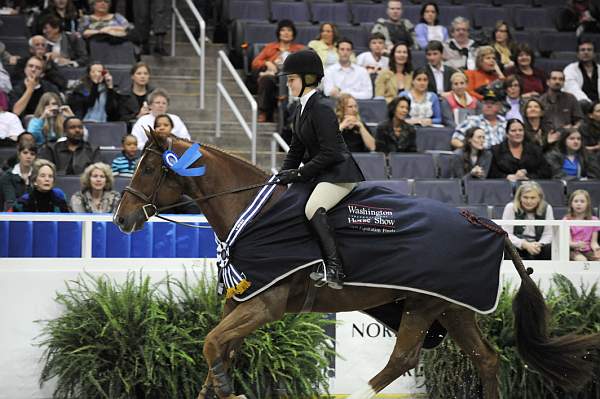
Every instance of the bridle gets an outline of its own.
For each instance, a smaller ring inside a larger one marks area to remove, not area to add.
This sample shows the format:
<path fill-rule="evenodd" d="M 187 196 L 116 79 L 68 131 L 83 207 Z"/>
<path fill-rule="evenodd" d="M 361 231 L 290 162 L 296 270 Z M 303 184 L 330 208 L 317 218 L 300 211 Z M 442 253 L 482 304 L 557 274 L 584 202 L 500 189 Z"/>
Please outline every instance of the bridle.
<path fill-rule="evenodd" d="M 199 226 L 187 223 L 179 222 L 169 218 L 159 215 L 164 211 L 195 202 L 202 201 L 229 194 L 246 191 L 262 187 L 267 185 L 278 184 L 274 182 L 259 183 L 232 189 L 198 197 L 183 201 L 159 208 L 155 204 L 161 186 L 171 171 L 162 161 L 161 166 L 161 174 L 158 183 L 154 186 L 152 194 L 148 196 L 142 192 L 128 185 L 122 191 L 127 192 L 141 200 L 145 203 L 141 208 L 147 221 L 153 216 L 166 221 L 190 227 L 199 228 L 211 228 L 208 226 Z M 143 150 L 141 158 L 148 152 L 154 153 L 162 159 L 163 152 L 156 149 L 150 144 Z M 168 140 L 168 149 L 172 151 L 172 140 L 169 136 Z"/>

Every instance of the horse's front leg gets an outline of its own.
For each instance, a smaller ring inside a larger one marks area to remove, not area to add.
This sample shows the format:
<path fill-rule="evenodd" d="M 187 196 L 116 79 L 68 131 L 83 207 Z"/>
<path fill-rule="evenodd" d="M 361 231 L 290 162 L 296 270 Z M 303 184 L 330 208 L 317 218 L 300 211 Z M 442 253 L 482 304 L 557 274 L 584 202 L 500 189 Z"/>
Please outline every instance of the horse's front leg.
<path fill-rule="evenodd" d="M 225 361 L 229 356 L 228 350 L 235 344 L 240 342 L 245 337 L 266 323 L 280 319 L 285 312 L 288 292 L 288 285 L 282 285 L 271 289 L 260 295 L 246 302 L 241 303 L 228 314 L 221 321 L 206 337 L 203 350 L 204 356 L 208 364 L 213 387 L 219 399 L 230 399 L 243 398 L 244 396 L 239 397 L 234 394 L 232 381 L 228 373 L 229 361 Z"/>

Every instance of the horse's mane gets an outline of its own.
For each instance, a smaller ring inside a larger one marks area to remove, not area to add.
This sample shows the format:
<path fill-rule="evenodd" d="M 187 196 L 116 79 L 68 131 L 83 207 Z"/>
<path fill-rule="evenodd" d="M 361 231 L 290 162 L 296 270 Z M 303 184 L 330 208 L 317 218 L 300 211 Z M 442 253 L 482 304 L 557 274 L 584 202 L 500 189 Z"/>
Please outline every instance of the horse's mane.
<path fill-rule="evenodd" d="M 259 174 L 266 177 L 267 173 L 265 171 L 249 162 L 245 159 L 237 155 L 231 153 L 227 151 L 212 144 L 202 143 L 201 146 L 207 148 L 224 156 L 238 163 L 244 164 L 242 166 L 248 167 L 252 169 Z M 176 141 L 180 141 L 188 143 L 193 144 L 194 142 L 190 140 L 171 135 Z"/>

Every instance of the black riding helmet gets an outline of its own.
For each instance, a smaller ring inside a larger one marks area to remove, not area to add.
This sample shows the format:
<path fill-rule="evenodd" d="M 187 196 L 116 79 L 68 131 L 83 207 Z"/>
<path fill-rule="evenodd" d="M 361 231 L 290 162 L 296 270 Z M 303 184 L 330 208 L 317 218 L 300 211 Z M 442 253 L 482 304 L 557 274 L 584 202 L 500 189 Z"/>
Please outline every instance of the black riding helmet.
<path fill-rule="evenodd" d="M 307 83 L 305 79 L 306 75 L 315 75 L 317 79 L 314 84 L 318 84 L 324 75 L 323 65 L 321 59 L 314 50 L 301 50 L 287 56 L 282 68 L 281 75 L 287 75 L 296 74 L 300 75 L 302 82 L 302 88 L 299 96 L 301 97 L 304 93 Z"/>

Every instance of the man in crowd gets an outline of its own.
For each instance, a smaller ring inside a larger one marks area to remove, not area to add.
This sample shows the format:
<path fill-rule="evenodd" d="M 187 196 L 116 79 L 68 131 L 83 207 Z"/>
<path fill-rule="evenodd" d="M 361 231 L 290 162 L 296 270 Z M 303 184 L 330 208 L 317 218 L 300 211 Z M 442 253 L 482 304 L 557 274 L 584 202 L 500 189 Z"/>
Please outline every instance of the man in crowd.
<path fill-rule="evenodd" d="M 21 81 L 14 85 L 13 90 L 9 93 L 10 105 L 13 113 L 19 116 L 33 114 L 41 96 L 47 92 L 51 92 L 60 93 L 57 87 L 45 79 L 43 72 L 45 65 L 45 61 L 37 56 L 31 56 L 27 61 L 24 70 L 25 78 Z"/>
<path fill-rule="evenodd" d="M 584 38 L 578 42 L 577 51 L 577 57 L 578 61 L 567 65 L 564 69 L 565 82 L 564 83 L 564 91 L 573 95 L 578 101 L 592 103 L 599 100 L 599 92 L 600 86 L 599 82 L 600 76 L 600 66 L 596 61 L 594 43 L 589 39 Z"/>
<path fill-rule="evenodd" d="M 540 99 L 545 109 L 544 117 L 548 119 L 552 125 L 553 129 L 555 130 L 561 127 L 578 127 L 583 119 L 583 114 L 580 106 L 576 98 L 573 94 L 566 92 L 562 90 L 565 83 L 565 76 L 562 70 L 554 70 L 550 72 L 547 82 L 548 89 L 546 93 L 542 95 Z M 550 136 L 548 139 L 551 140 Z"/>
<path fill-rule="evenodd" d="M 389 67 L 389 58 L 384 55 L 385 45 L 385 37 L 380 33 L 372 33 L 369 39 L 369 50 L 358 55 L 356 63 L 368 70 L 369 74 L 376 76 L 380 71 Z"/>
<path fill-rule="evenodd" d="M 412 47 L 416 49 L 416 36 L 413 24 L 406 19 L 401 18 L 403 9 L 402 6 L 402 2 L 397 0 L 389 0 L 387 3 L 387 13 L 388 19 L 379 18 L 373 27 L 371 33 L 381 33 L 385 38 L 385 44 L 388 51 L 397 43 L 401 42 L 408 43 L 409 47 Z"/>
<path fill-rule="evenodd" d="M 470 23 L 465 17 L 455 17 L 451 24 L 451 34 L 452 38 L 444 45 L 444 57 L 446 65 L 458 69 L 476 69 L 476 53 L 477 47 L 475 41 L 471 39 L 469 35 Z"/>
<path fill-rule="evenodd" d="M 442 42 L 435 40 L 431 40 L 426 47 L 426 54 L 427 64 L 426 69 L 429 79 L 428 90 L 437 94 L 440 95 L 451 90 L 451 83 L 450 78 L 457 70 L 449 66 L 445 66 L 443 63 L 443 52 L 444 48 Z"/>
<path fill-rule="evenodd" d="M 40 58 L 44 61 L 44 68 L 42 72 L 43 79 L 51 83 L 63 92 L 67 89 L 67 80 L 62 76 L 54 62 L 47 62 L 50 57 L 48 43 L 45 37 L 41 35 L 34 35 L 29 40 L 29 51 L 30 55 Z M 29 57 L 18 59 L 14 72 L 12 72 L 11 77 L 13 85 L 20 80 L 25 79 L 25 75 L 24 71 L 29 58 Z"/>
<path fill-rule="evenodd" d="M 369 74 L 366 69 L 356 64 L 352 64 L 350 60 L 353 50 L 353 44 L 349 39 L 343 38 L 338 41 L 337 45 L 339 58 L 337 63 L 332 65 L 325 70 L 325 75 L 323 81 L 324 95 L 337 98 L 342 93 L 350 94 L 356 99 L 371 99 L 373 95 L 373 89 L 371 80 Z"/>
<path fill-rule="evenodd" d="M 470 116 L 456 128 L 451 140 L 451 143 L 454 148 L 460 148 L 464 147 L 464 141 L 466 133 L 470 128 L 479 127 L 483 129 L 485 133 L 485 149 L 489 149 L 493 146 L 502 142 L 506 135 L 506 121 L 499 113 L 501 109 L 501 103 L 499 97 L 494 91 L 490 89 L 485 92 L 483 99 L 482 115 Z"/>

